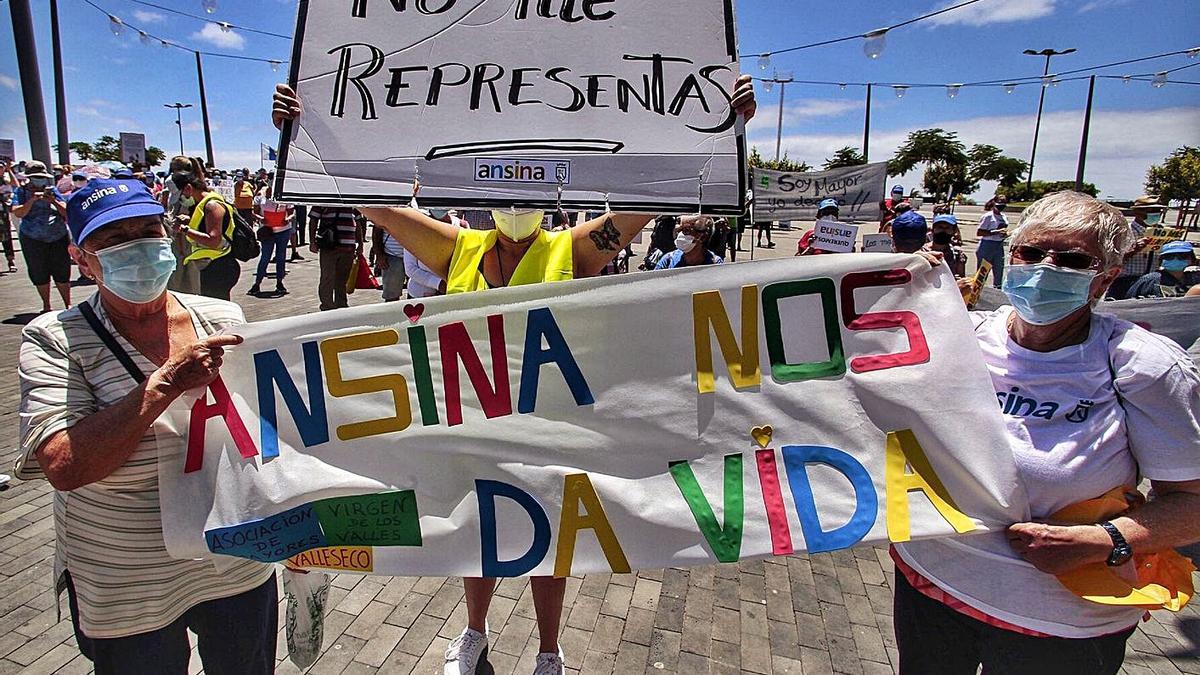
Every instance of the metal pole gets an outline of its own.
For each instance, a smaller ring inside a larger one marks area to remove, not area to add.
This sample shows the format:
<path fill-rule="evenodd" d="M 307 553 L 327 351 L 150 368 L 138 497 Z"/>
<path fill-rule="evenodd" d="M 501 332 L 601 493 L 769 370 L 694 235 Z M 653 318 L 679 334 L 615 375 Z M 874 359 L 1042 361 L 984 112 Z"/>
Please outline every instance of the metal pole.
<path fill-rule="evenodd" d="M 869 162 L 869 143 L 871 120 L 872 90 L 872 84 L 868 83 L 866 91 L 866 106 L 864 130 L 863 149 L 863 156 L 865 161 Z"/>
<path fill-rule="evenodd" d="M 215 162 L 211 134 L 205 90 L 204 80 L 200 53 L 196 51 L 195 56 L 198 80 L 203 126 L 208 166 L 215 166 Z"/>
<path fill-rule="evenodd" d="M 182 106 L 176 106 L 177 116 L 177 123 L 180 146 L 180 156 L 186 156 L 184 147 L 184 143 L 182 130 L 181 115 Z"/>
<path fill-rule="evenodd" d="M 1093 106 L 1094 92 L 1096 81 L 1096 76 L 1092 75 L 1089 79 L 1089 87 L 1087 99 L 1084 123 L 1075 184 L 1075 190 L 1082 193 L 1083 187 L 1086 159 Z"/>
<path fill-rule="evenodd" d="M 32 158 L 49 164 L 53 163 L 45 114 L 36 50 L 36 44 L 29 0 L 10 0 L 10 10 L 26 119 Z"/>
<path fill-rule="evenodd" d="M 778 118 L 777 141 L 776 154 L 775 158 L 777 163 L 781 159 L 780 154 L 781 150 L 782 132 L 784 109 L 784 95 L 786 84 L 786 82 L 779 82 L 780 92 L 780 97 Z"/>
<path fill-rule="evenodd" d="M 1031 191 L 1032 187 L 1033 173 L 1040 130 L 1040 125 L 1042 117 L 1047 86 L 1044 80 L 1041 83 L 1041 89 L 1035 131 L 1027 181 L 1027 191 Z M 1043 79 L 1048 74 L 1050 65 L 1051 55 L 1047 53 Z"/>
<path fill-rule="evenodd" d="M 59 164 L 65 165 L 70 163 L 70 155 L 66 97 L 58 13 L 58 0 L 50 0 L 50 14 L 54 75 L 55 98 L 58 146 L 57 152 Z"/>

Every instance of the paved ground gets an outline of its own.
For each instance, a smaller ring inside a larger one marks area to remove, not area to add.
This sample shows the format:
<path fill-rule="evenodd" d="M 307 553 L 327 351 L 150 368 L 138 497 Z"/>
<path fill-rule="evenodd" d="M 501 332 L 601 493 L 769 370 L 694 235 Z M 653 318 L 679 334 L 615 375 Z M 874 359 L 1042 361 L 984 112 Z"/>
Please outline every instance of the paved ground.
<path fill-rule="evenodd" d="M 573 672 L 590 673 L 840 673 L 893 673 L 896 661 L 891 614 L 892 567 L 884 549 L 862 548 L 830 554 L 781 558 L 762 562 L 570 579 L 561 640 Z M 444 647 L 466 622 L 460 580 L 440 578 L 366 577 L 336 576 L 329 604 L 323 655 L 309 672 L 322 674 L 439 673 Z M 89 673 L 91 665 L 77 652 L 69 620 L 59 621 L 50 588 L 53 533 L 48 483 L 16 483 L 0 497 L 0 673 Z M 1159 612 L 1130 639 L 1125 672 L 1133 674 L 1200 673 L 1200 607 L 1193 605 L 1177 616 Z M 493 667 L 500 675 L 531 672 L 537 641 L 531 595 L 526 581 L 509 579 L 500 584 L 490 618 Z M 0 344 L 8 345 L 0 354 L 0 408 L 0 447 L 13 448 L 17 441 L 18 386 L 15 371 L 20 328 L 39 304 L 24 272 L 0 276 Z M 244 277 L 235 292 L 252 320 L 315 311 L 316 262 L 294 264 L 288 283 L 294 294 L 281 299 L 261 300 L 242 296 L 250 281 Z M 777 248 L 756 250 L 757 258 L 787 256 L 794 252 L 798 232 L 776 233 Z M 281 635 L 279 642 L 280 673 L 294 673 Z M 360 291 L 352 297 L 355 305 L 378 301 L 378 295 Z M 0 451 L 0 466 L 10 467 L 15 451 Z M 78 288 L 79 298 L 91 293 L 89 288 Z M 199 660 L 193 657 L 193 672 L 199 672 Z"/>

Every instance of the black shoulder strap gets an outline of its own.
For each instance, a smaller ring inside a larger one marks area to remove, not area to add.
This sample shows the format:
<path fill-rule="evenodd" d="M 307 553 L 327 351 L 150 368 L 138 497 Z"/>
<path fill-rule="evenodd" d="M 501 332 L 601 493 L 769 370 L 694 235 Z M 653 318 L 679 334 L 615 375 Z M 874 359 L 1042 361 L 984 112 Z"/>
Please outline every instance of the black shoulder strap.
<path fill-rule="evenodd" d="M 80 311 L 90 326 L 105 345 L 125 368 L 131 377 L 140 384 L 146 380 L 146 376 L 134 362 L 127 352 L 123 349 L 112 334 L 104 326 L 89 303 L 85 301 L 79 304 Z"/>

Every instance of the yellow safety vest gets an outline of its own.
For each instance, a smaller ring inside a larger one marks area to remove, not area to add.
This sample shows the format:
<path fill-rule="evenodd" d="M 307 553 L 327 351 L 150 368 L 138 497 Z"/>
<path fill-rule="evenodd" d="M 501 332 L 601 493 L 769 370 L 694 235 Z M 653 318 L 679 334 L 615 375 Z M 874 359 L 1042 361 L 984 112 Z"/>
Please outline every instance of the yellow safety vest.
<path fill-rule="evenodd" d="M 573 240 L 570 231 L 550 232 L 539 230 L 538 236 L 527 250 L 511 277 L 508 286 L 514 286 L 570 280 L 574 279 L 573 264 Z M 447 294 L 451 294 L 487 290 L 489 286 L 480 269 L 483 256 L 496 245 L 498 235 L 495 230 L 482 231 L 459 229 L 447 282 Z"/>
<path fill-rule="evenodd" d="M 204 232 L 205 207 L 209 201 L 220 201 L 225 207 L 226 213 L 225 218 L 227 222 L 222 243 L 222 249 L 213 249 L 202 247 L 192 242 L 193 252 L 183 261 L 187 263 L 199 260 L 213 260 L 229 254 L 234 228 L 234 223 L 231 210 L 227 202 L 223 200 L 219 193 L 211 192 L 197 202 L 191 216 L 189 228 L 200 232 Z"/>

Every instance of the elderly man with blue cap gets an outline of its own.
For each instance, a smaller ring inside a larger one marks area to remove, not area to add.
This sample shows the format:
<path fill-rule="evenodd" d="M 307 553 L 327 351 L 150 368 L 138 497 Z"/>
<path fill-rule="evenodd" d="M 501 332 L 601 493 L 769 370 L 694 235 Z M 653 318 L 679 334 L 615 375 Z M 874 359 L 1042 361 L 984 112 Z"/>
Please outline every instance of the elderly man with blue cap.
<path fill-rule="evenodd" d="M 1197 258 L 1192 243 L 1187 241 L 1173 241 L 1164 245 L 1157 253 L 1159 264 L 1159 270 L 1144 275 L 1131 285 L 1127 293 L 1128 298 L 1149 297 L 1161 297 L 1200 296 L 1200 269 L 1197 265 Z"/>
<path fill-rule="evenodd" d="M 916 253 L 922 250 L 926 244 L 929 230 L 926 219 L 913 209 L 899 214 L 891 223 L 891 230 L 894 251 L 901 253 Z"/>
<path fill-rule="evenodd" d="M 228 563 L 220 570 L 208 560 L 176 560 L 169 555 L 164 542 L 158 491 L 158 459 L 184 453 L 186 441 L 163 417 L 168 407 L 187 392 L 201 396 L 218 377 L 224 349 L 242 340 L 221 330 L 245 322 L 239 307 L 226 301 L 169 293 L 166 287 L 176 262 L 162 222 L 164 210 L 140 181 L 95 179 L 73 193 L 67 204 L 71 255 L 84 275 L 95 280 L 99 291 L 77 307 L 37 318 L 25 328 L 19 356 L 21 454 L 14 465 L 18 479 L 46 478 L 55 489 L 55 588 L 67 591 L 77 644 L 99 675 L 148 672 L 185 675 L 190 658 L 189 629 L 198 636 L 198 649 L 206 673 L 264 674 L 273 672 L 277 624 L 277 589 L 271 567 L 249 561 Z"/>

